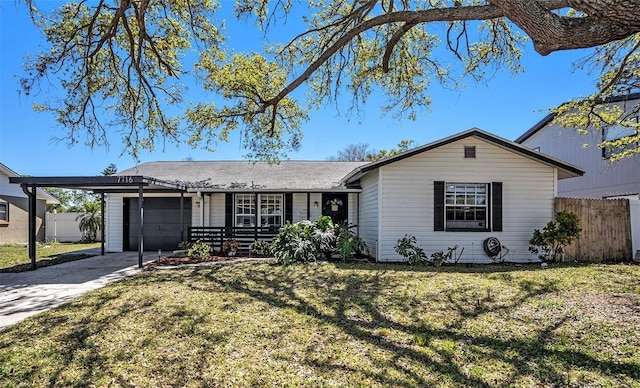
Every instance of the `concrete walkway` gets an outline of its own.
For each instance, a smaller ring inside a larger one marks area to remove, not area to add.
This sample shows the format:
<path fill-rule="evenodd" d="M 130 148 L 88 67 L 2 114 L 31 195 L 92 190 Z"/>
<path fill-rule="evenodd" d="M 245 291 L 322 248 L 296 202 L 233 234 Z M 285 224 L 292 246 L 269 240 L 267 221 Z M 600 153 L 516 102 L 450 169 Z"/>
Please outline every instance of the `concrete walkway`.
<path fill-rule="evenodd" d="M 0 273 L 0 328 L 12 325 L 28 317 L 57 306 L 85 293 L 141 271 L 138 267 L 138 252 L 110 253 L 101 257 L 99 248 L 94 257 L 42 268 L 32 271 L 17 273 Z M 144 263 L 157 259 L 157 252 L 145 252 L 143 259 Z"/>

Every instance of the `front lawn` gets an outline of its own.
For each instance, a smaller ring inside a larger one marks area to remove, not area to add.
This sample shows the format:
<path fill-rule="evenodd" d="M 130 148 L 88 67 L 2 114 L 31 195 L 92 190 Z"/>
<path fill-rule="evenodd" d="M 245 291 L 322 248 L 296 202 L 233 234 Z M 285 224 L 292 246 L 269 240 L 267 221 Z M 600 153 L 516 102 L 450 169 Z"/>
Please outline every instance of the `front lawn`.
<path fill-rule="evenodd" d="M 561 266 L 543 270 L 538 266 L 516 267 L 502 266 L 411 269 L 407 266 L 357 264 L 276 266 L 266 263 L 246 263 L 164 271 L 148 271 L 108 286 L 59 307 L 0 331 L 0 386 L 374 386 L 378 387 L 401 386 L 521 386 L 525 387 L 584 386 L 640 386 L 640 266 L 621 265 Z"/>
<path fill-rule="evenodd" d="M 37 244 L 36 250 L 37 266 L 42 267 L 85 258 L 92 256 L 82 253 L 73 253 L 76 251 L 100 247 L 100 243 L 82 244 L 84 243 L 49 243 L 47 244 Z M 0 272 L 20 272 L 30 270 L 30 261 L 28 253 L 28 246 L 25 244 L 0 244 Z"/>

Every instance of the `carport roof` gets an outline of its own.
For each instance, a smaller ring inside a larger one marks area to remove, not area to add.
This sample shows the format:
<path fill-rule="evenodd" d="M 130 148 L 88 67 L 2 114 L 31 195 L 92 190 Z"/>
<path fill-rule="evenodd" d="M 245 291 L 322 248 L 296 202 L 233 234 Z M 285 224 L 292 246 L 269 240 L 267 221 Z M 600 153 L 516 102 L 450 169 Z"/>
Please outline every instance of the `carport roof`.
<path fill-rule="evenodd" d="M 86 176 L 64 177 L 10 177 L 10 183 L 25 185 L 34 185 L 40 187 L 52 187 L 80 189 L 106 193 L 113 192 L 136 192 L 142 186 L 146 192 L 155 191 L 186 191 L 185 186 L 179 183 L 163 181 L 155 178 L 137 175 L 123 175 L 115 176 Z"/>

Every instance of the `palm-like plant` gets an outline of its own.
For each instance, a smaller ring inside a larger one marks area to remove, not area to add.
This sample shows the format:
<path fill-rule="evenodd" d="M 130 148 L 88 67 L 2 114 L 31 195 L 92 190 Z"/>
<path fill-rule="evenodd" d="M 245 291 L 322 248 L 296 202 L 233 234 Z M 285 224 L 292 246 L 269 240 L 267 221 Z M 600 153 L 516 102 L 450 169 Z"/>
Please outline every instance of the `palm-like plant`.
<path fill-rule="evenodd" d="M 99 201 L 92 201 L 83 203 L 84 212 L 76 217 L 76 220 L 79 220 L 79 228 L 83 236 L 83 241 L 90 242 L 95 242 L 97 239 L 97 234 L 101 227 L 102 223 L 101 207 Z"/>

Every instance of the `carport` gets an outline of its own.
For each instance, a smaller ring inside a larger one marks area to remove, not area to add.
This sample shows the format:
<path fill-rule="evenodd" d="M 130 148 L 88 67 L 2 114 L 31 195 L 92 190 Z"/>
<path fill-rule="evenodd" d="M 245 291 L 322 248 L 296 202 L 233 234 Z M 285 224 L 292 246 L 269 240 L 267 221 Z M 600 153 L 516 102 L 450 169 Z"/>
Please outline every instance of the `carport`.
<path fill-rule="evenodd" d="M 177 183 L 162 181 L 154 178 L 142 176 L 97 176 L 93 177 L 9 177 L 9 183 L 20 184 L 23 191 L 28 196 L 29 206 L 29 255 L 32 270 L 36 270 L 36 191 L 38 187 L 53 187 L 86 190 L 101 195 L 101 212 L 102 216 L 101 235 L 101 255 L 105 255 L 105 193 L 138 193 L 138 212 L 140 219 L 138 235 L 138 266 L 142 268 L 144 245 L 143 231 L 144 227 L 144 193 L 180 193 L 181 206 L 179 211 L 183 212 L 183 205 L 185 186 Z"/>

